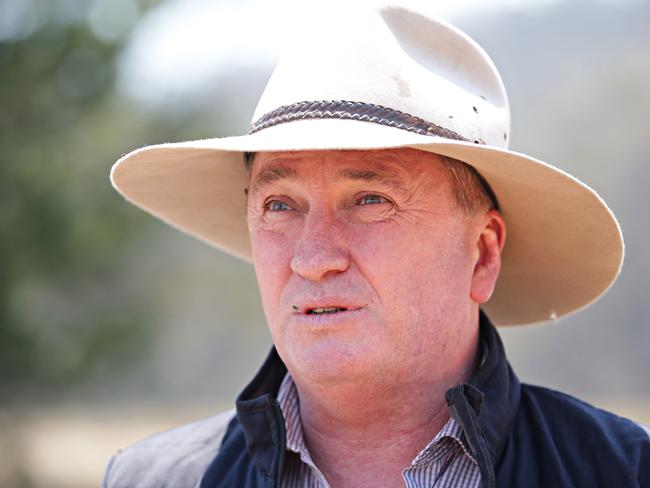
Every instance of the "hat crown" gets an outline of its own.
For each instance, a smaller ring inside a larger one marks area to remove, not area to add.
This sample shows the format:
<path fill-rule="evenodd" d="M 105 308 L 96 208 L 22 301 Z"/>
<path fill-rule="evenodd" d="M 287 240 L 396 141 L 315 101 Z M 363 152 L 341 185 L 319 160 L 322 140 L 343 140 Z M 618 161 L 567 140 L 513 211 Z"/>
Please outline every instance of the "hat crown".
<path fill-rule="evenodd" d="M 335 101 L 358 102 L 382 106 L 412 115 L 461 135 L 468 140 L 506 149 L 509 141 L 510 119 L 508 100 L 503 83 L 495 66 L 483 49 L 465 34 L 447 23 L 401 6 L 385 6 L 377 9 L 361 8 L 347 10 L 343 16 L 340 12 L 328 12 L 318 15 L 318 21 L 310 20 L 294 34 L 293 41 L 283 52 L 254 113 L 253 122 L 281 107 L 307 101 Z"/>

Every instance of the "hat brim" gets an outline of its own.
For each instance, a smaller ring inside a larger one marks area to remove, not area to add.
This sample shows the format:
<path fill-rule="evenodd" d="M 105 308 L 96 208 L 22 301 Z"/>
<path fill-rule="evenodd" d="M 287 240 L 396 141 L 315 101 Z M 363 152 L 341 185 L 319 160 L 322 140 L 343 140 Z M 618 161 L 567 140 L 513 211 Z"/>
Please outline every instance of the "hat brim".
<path fill-rule="evenodd" d="M 415 134 L 399 129 L 360 121 L 320 119 L 296 121 L 272 127 L 251 135 L 162 144 L 141 148 L 122 157 L 112 168 L 111 179 L 114 186 L 127 200 L 174 227 L 219 249 L 250 262 L 251 256 L 246 219 L 246 199 L 244 191 L 249 179 L 242 158 L 242 152 L 349 149 L 366 150 L 407 147 L 440 154 L 464 161 L 476 168 L 490 184 L 498 198 L 508 231 L 501 272 L 493 297 L 483 307 L 494 323 L 500 325 L 525 324 L 552 320 L 585 307 L 603 294 L 615 280 L 622 266 L 624 247 L 618 222 L 603 200 L 589 187 L 570 175 L 548 164 L 519 153 L 487 146 Z"/>

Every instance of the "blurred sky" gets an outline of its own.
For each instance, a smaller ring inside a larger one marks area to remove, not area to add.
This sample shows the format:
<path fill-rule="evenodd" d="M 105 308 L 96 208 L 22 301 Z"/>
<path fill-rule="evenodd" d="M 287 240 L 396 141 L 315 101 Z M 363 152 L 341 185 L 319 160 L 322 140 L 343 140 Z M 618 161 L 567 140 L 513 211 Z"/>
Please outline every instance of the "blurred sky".
<path fill-rule="evenodd" d="M 294 0 L 241 0 L 236 2 L 228 0 L 172 0 L 164 3 L 143 19 L 136 28 L 129 47 L 125 52 L 120 65 L 120 85 L 122 90 L 140 102 L 157 106 L 175 98 L 182 98 L 190 92 L 201 89 L 206 82 L 215 80 L 221 72 L 240 66 L 272 66 L 283 43 L 293 42 L 291 25 L 305 9 L 314 10 L 314 3 Z M 558 0 L 433 0 L 403 0 L 399 3 L 430 12 L 448 20 L 467 15 L 475 16 L 500 10 L 528 10 L 555 4 Z M 347 8 L 342 0 L 333 0 L 327 4 L 329 8 L 340 8 L 343 14 Z M 378 0 L 355 0 L 360 4 L 372 4 L 387 3 Z M 616 3 L 638 0 L 610 0 Z"/>

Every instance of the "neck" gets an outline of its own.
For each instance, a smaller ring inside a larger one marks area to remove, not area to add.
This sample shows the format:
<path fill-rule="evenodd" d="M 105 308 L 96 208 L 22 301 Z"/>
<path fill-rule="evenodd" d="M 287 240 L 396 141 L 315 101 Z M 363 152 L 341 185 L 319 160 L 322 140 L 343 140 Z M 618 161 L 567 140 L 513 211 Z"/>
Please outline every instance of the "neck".
<path fill-rule="evenodd" d="M 401 472 L 435 436 L 450 418 L 445 399 L 446 390 L 460 383 L 467 382 L 475 369 L 478 345 L 478 331 L 469 346 L 455 358 L 445 357 L 442 363 L 421 368 L 423 375 L 415 374 L 406 381 L 402 378 L 392 383 L 384 378 L 381 383 L 368 381 L 321 385 L 302 384 L 299 378 L 294 378 L 299 394 L 301 419 L 305 440 L 313 459 L 332 487 L 403 486 Z"/>

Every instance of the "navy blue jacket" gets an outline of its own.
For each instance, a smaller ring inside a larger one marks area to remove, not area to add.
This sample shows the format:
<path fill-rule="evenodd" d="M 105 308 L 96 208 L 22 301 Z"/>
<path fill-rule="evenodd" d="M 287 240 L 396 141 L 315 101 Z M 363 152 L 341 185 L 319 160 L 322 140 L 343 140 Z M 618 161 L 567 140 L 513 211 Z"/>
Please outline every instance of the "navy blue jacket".
<path fill-rule="evenodd" d="M 520 383 L 508 363 L 498 333 L 486 317 L 482 314 L 480 329 L 480 365 L 469 382 L 451 389 L 445 394 L 451 415 L 461 424 L 468 446 L 478 463 L 482 477 L 482 488 L 524 487 L 529 488 L 599 487 L 616 488 L 650 487 L 650 438 L 647 430 L 631 421 L 598 409 L 572 397 L 552 390 Z M 272 488 L 280 485 L 285 449 L 285 430 L 283 416 L 275 397 L 287 369 L 273 349 L 259 372 L 237 399 L 237 414 L 229 423 L 218 452 L 203 475 L 199 488 L 249 487 Z"/>

